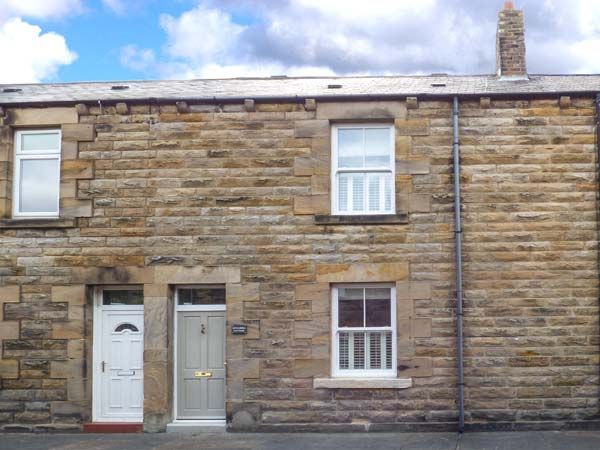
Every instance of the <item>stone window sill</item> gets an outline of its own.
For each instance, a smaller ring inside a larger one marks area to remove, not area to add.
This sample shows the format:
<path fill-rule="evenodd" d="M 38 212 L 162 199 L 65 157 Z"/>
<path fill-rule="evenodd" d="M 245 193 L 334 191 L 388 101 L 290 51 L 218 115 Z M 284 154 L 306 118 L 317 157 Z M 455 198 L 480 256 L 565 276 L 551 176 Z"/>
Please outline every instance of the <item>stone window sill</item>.
<path fill-rule="evenodd" d="M 71 228 L 75 227 L 75 219 L 47 218 L 24 218 L 22 219 L 0 219 L 0 229 L 6 229 L 37 228 Z"/>
<path fill-rule="evenodd" d="M 313 381 L 313 388 L 330 389 L 402 389 L 412 387 L 412 378 L 315 378 Z"/>
<path fill-rule="evenodd" d="M 408 224 L 408 214 L 404 213 L 400 213 L 396 214 L 374 215 L 314 215 L 314 223 L 317 225 L 373 225 L 396 224 Z"/>

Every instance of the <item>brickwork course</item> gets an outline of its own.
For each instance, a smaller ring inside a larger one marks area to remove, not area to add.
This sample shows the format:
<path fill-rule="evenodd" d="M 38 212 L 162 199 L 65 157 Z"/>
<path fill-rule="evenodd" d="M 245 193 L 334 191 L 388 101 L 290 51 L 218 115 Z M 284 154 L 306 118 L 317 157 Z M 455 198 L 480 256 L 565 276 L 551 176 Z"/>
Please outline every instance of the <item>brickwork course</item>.
<path fill-rule="evenodd" d="M 0 429 L 7 431 L 80 430 L 92 417 L 93 286 L 132 284 L 144 287 L 144 430 L 162 432 L 173 417 L 173 286 L 187 284 L 223 284 L 226 288 L 227 324 L 246 323 L 248 335 L 227 334 L 227 421 L 230 430 L 455 430 L 457 421 L 456 301 L 452 159 L 452 96 L 414 93 L 375 101 L 362 98 L 252 98 L 252 81 L 247 81 L 250 91 L 240 101 L 109 99 L 101 105 L 69 98 L 56 106 L 3 102 L 0 117 Z M 460 97 L 460 128 L 465 312 L 465 404 L 467 428 L 536 429 L 597 426 L 599 422 L 598 186 L 595 95 L 587 93 L 512 94 L 509 80 L 504 95 L 474 93 Z M 384 282 L 396 285 L 398 379 L 407 380 L 404 387 L 373 387 L 359 381 L 344 387 L 324 387 L 331 374 L 331 285 L 351 282 Z M 335 223 L 331 216 L 331 124 L 370 122 L 394 124 L 396 214 L 390 223 Z M 63 130 L 59 220 L 11 219 L 14 129 L 56 126 Z"/>

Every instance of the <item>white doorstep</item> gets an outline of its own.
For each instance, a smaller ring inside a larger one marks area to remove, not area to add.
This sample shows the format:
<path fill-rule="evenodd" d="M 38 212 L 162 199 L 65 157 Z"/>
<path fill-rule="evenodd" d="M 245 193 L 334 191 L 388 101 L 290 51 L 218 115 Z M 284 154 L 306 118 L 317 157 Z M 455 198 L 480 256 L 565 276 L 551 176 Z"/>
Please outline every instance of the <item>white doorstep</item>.
<path fill-rule="evenodd" d="M 173 432 L 194 433 L 203 432 L 207 433 L 218 432 L 226 432 L 226 420 L 177 420 L 167 424 L 167 433 Z"/>

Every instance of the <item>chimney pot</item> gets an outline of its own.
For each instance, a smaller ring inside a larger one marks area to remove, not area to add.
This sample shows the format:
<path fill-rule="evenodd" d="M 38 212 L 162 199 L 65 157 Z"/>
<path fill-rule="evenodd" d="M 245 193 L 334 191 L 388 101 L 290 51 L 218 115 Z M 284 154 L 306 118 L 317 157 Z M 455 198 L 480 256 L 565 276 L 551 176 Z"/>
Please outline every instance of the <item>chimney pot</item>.
<path fill-rule="evenodd" d="M 514 3 L 511 1 L 506 1 L 505 0 L 503 9 L 508 10 L 513 10 L 514 8 Z"/>

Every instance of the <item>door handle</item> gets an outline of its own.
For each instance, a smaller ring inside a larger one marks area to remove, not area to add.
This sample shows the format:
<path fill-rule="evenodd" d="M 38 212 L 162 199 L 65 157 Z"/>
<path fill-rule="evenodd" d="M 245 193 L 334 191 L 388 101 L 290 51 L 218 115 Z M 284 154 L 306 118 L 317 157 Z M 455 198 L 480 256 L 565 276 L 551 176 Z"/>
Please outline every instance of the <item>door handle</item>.
<path fill-rule="evenodd" d="M 101 369 L 104 374 L 105 371 L 106 363 L 107 362 L 103 361 L 101 363 Z"/>
<path fill-rule="evenodd" d="M 203 324 L 201 324 L 201 334 L 205 334 L 205 325 Z"/>
<path fill-rule="evenodd" d="M 210 377 L 212 376 L 212 372 L 201 371 L 197 371 L 195 372 L 194 373 L 194 377 Z"/>

